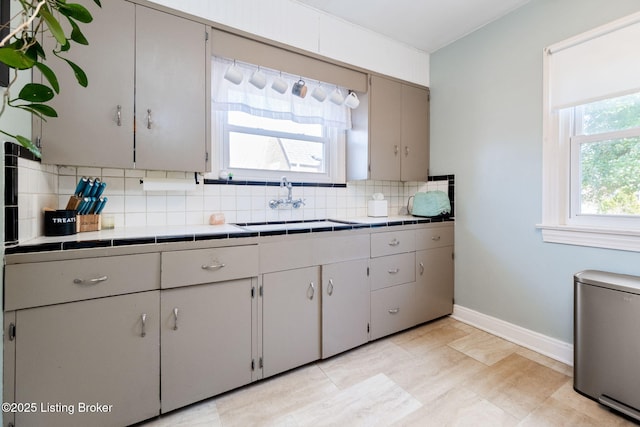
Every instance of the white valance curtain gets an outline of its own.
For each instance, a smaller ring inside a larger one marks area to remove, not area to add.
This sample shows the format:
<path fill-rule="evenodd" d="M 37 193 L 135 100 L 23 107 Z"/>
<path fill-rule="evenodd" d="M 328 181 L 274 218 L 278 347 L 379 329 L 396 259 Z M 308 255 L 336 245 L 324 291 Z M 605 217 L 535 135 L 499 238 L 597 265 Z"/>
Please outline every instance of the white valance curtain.
<path fill-rule="evenodd" d="M 549 106 L 552 111 L 587 103 L 597 100 L 640 91 L 640 14 L 637 13 L 593 30 L 547 48 L 545 58 L 547 63 Z"/>
<path fill-rule="evenodd" d="M 212 109 L 220 111 L 241 111 L 258 116 L 277 119 L 287 119 L 299 123 L 316 124 L 344 130 L 351 128 L 351 116 L 350 109 L 343 104 L 337 105 L 329 100 L 329 96 L 335 91 L 340 91 L 343 97 L 349 93 L 346 89 L 322 82 L 307 80 L 303 77 L 289 74 L 261 67 L 260 71 L 267 77 L 267 84 L 261 90 L 249 82 L 250 77 L 260 67 L 239 62 L 235 62 L 235 66 L 241 71 L 244 79 L 237 85 L 223 77 L 230 66 L 234 65 L 234 61 L 225 58 L 213 57 L 212 64 Z M 304 80 L 308 92 L 304 98 L 292 94 L 292 86 L 300 80 Z M 282 94 L 271 88 L 273 81 L 278 78 L 284 80 L 287 84 L 287 90 Z M 326 99 L 319 101 L 311 95 L 314 89 L 318 86 L 322 88 L 327 95 Z"/>

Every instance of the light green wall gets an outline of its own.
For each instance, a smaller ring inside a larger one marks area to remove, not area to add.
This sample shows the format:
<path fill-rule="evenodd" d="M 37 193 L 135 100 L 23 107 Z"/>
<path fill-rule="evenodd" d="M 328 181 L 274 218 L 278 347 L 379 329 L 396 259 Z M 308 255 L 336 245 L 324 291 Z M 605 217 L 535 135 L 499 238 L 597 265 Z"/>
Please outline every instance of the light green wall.
<path fill-rule="evenodd" d="M 640 10 L 640 2 L 632 0 L 533 0 L 525 6 L 431 55 L 431 173 L 435 175 L 454 173 L 456 182 L 456 237 L 455 302 L 460 305 L 572 344 L 573 312 L 572 276 L 576 272 L 589 268 L 640 275 L 640 253 L 617 251 L 544 243 L 535 225 L 541 222 L 542 118 L 542 52 L 544 47 L 620 17 Z"/>

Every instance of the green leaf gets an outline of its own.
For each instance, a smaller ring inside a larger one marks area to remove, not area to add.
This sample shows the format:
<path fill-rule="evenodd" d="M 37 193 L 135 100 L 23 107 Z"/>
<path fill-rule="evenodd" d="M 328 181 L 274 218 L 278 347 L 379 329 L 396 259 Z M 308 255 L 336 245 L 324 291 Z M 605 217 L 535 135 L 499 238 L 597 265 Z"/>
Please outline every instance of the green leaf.
<path fill-rule="evenodd" d="M 28 42 L 30 45 L 28 49 L 27 50 L 27 55 L 28 55 L 33 59 L 37 61 L 37 57 L 44 59 L 46 59 L 46 55 L 44 50 L 41 45 L 37 40 L 33 39 L 29 39 Z"/>
<path fill-rule="evenodd" d="M 70 50 L 71 46 L 68 40 L 65 40 L 65 43 L 60 45 L 60 52 L 65 52 Z"/>
<path fill-rule="evenodd" d="M 35 66 L 44 76 L 57 94 L 60 90 L 59 87 L 59 83 L 57 77 L 53 71 L 45 64 L 40 62 L 35 62 Z"/>
<path fill-rule="evenodd" d="M 88 79 L 86 73 L 76 64 L 69 60 L 65 58 L 63 58 L 70 66 L 73 70 L 76 78 L 79 84 L 83 87 L 87 87 L 88 83 Z"/>
<path fill-rule="evenodd" d="M 93 19 L 91 13 L 83 6 L 79 4 L 59 4 L 59 11 L 64 15 L 68 17 L 83 23 L 90 23 Z"/>
<path fill-rule="evenodd" d="M 57 111 L 51 107 L 47 105 L 43 104 L 28 104 L 24 105 L 20 105 L 15 107 L 23 109 L 33 112 L 35 114 L 42 115 L 48 117 L 58 117 Z"/>
<path fill-rule="evenodd" d="M 94 0 L 94 3 L 100 7 L 102 7 L 101 4 L 100 0 Z"/>
<path fill-rule="evenodd" d="M 42 84 L 36 83 L 27 83 L 21 90 L 17 98 L 30 102 L 45 102 L 50 100 L 54 97 L 54 93 L 52 89 Z"/>
<path fill-rule="evenodd" d="M 16 50 L 11 47 L 2 47 L 0 50 L 0 61 L 8 66 L 8 67 L 18 69 L 20 70 L 32 68 L 36 62 L 22 51 Z"/>
<path fill-rule="evenodd" d="M 47 10 L 41 9 L 39 14 L 43 19 L 47 25 L 49 30 L 58 42 L 58 43 L 62 45 L 66 43 L 66 37 L 62 28 L 60 24 L 51 13 L 50 14 Z"/>
<path fill-rule="evenodd" d="M 75 41 L 77 43 L 84 45 L 88 45 L 89 43 L 88 41 L 81 31 L 77 23 L 71 19 L 69 19 L 69 21 L 72 27 L 72 31 L 70 36 L 71 40 Z"/>
<path fill-rule="evenodd" d="M 41 158 L 41 153 L 38 147 L 29 139 L 23 136 L 19 135 L 15 135 L 15 138 L 22 146 L 26 148 L 33 153 L 36 157 Z"/>

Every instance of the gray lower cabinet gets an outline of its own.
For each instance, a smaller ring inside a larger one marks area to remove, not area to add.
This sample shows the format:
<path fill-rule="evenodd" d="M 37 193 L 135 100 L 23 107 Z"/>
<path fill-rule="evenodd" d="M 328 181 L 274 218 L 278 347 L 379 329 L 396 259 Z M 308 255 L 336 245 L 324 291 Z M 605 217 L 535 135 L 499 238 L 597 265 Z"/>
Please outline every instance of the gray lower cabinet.
<path fill-rule="evenodd" d="M 159 290 L 138 293 L 20 310 L 15 311 L 15 338 L 9 338 L 8 346 L 15 350 L 15 388 L 14 403 L 34 402 L 38 408 L 31 412 L 15 412 L 15 426 L 105 426 L 128 425 L 158 415 L 160 410 L 159 387 Z"/>
<path fill-rule="evenodd" d="M 162 411 L 164 413 L 252 382 L 252 324 L 255 288 L 258 279 L 241 279 L 165 290 L 161 290 L 161 389 Z"/>
<path fill-rule="evenodd" d="M 263 274 L 262 318 L 263 368 L 263 375 L 267 377 L 316 360 L 321 359 L 321 308 L 320 267 L 315 266 Z"/>
<path fill-rule="evenodd" d="M 366 343 L 369 339 L 370 295 L 370 288 L 368 272 L 368 259 L 363 259 L 338 263 L 322 265 L 322 358 L 326 358 Z"/>
<path fill-rule="evenodd" d="M 452 313 L 453 309 L 454 289 L 454 225 L 446 224 L 418 229 L 415 234 L 416 241 L 415 268 L 416 285 L 415 289 L 416 315 L 416 323 L 423 323 Z"/>
<path fill-rule="evenodd" d="M 421 323 L 453 313 L 454 283 L 453 247 L 448 247 L 429 249 L 416 252 L 416 277 L 415 300 L 417 305 L 416 314 L 416 323 Z"/>

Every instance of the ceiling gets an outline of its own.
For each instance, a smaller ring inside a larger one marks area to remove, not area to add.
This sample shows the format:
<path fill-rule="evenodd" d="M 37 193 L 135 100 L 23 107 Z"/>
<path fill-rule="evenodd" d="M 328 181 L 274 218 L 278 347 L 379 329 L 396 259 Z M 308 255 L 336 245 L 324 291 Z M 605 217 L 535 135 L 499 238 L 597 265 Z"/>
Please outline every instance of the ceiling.
<path fill-rule="evenodd" d="M 409 45 L 431 54 L 438 49 L 474 31 L 496 19 L 527 3 L 530 0 L 365 0 L 298 0 L 299 2 Z"/>

